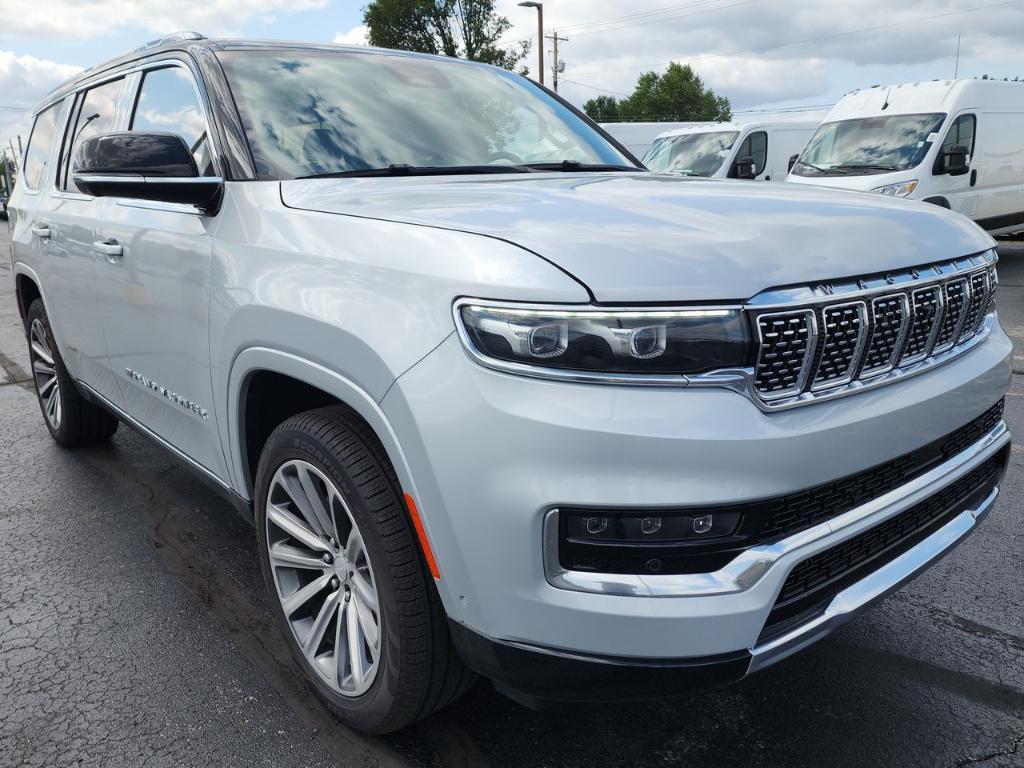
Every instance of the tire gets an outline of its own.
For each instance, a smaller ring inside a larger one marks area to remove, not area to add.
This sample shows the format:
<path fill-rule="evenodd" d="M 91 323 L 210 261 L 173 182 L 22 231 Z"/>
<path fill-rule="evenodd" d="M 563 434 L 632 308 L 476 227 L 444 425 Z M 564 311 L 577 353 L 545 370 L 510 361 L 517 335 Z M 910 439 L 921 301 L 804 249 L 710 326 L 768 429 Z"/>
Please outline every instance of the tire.
<path fill-rule="evenodd" d="M 273 431 L 262 452 L 256 477 L 256 520 L 261 566 L 272 609 L 296 661 L 318 693 L 345 724 L 363 731 L 380 734 L 398 730 L 454 701 L 470 687 L 476 676 L 461 662 L 448 633 L 445 613 L 418 546 L 393 468 L 375 435 L 360 419 L 343 407 L 330 407 L 292 416 Z"/>
<path fill-rule="evenodd" d="M 119 422 L 112 414 L 83 398 L 66 368 L 55 342 L 46 311 L 41 299 L 35 299 L 29 308 L 27 318 L 30 361 L 35 389 L 46 426 L 57 443 L 65 447 L 82 446 L 107 440 L 116 432 Z"/>

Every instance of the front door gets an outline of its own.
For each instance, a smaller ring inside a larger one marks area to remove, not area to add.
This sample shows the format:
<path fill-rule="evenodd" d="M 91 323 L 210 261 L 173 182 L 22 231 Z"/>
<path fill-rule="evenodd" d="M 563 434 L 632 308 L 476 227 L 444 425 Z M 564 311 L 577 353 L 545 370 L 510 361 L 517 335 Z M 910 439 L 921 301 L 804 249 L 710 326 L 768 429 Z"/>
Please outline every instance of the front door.
<path fill-rule="evenodd" d="M 211 232 L 218 220 L 187 206 L 106 197 L 97 225 L 96 239 L 104 252 L 101 307 L 112 369 L 120 384 L 122 409 L 148 429 L 223 480 L 227 475 L 215 415 L 210 371 L 209 306 L 213 240 Z M 215 175 L 204 113 L 190 69 L 180 64 L 166 63 L 143 71 L 130 122 L 131 130 L 168 131 L 182 136 L 191 148 L 201 173 Z"/>
<path fill-rule="evenodd" d="M 975 160 L 977 146 L 977 116 L 973 113 L 960 113 L 951 123 L 942 141 L 934 170 L 941 182 L 942 194 L 948 201 L 952 210 L 976 220 L 985 215 L 980 204 L 981 198 L 977 185 L 978 177 L 978 164 Z M 944 156 L 953 146 L 965 146 L 968 154 L 968 173 L 954 176 L 943 171 L 941 163 Z"/>

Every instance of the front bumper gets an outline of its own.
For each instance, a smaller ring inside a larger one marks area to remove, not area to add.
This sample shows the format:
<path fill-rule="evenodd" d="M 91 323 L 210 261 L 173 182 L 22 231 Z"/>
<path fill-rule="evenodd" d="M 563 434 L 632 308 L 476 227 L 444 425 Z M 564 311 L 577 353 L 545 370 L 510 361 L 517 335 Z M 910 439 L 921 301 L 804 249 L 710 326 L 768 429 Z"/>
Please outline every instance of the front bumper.
<path fill-rule="evenodd" d="M 470 361 L 454 336 L 397 381 L 382 404 L 403 450 L 415 485 L 412 489 L 442 574 L 438 586 L 450 620 L 488 641 L 572 657 L 678 666 L 742 654 L 754 659 L 747 666 L 762 666 L 809 642 L 810 635 L 774 637 L 769 646 L 758 640 L 787 576 L 800 563 L 903 512 L 1005 448 L 1010 438 L 1003 428 L 969 456 L 848 513 L 734 561 L 718 573 L 686 578 L 683 587 L 654 581 L 554 573 L 545 559 L 545 516 L 560 504 L 630 509 L 742 502 L 774 497 L 855 473 L 912 451 L 963 426 L 997 402 L 1008 388 L 1010 342 L 997 326 L 986 342 L 936 371 L 835 401 L 767 415 L 737 393 L 724 390 L 674 390 L 569 384 L 525 379 L 481 368 Z M 826 631 L 875 593 L 895 586 L 874 586 L 863 602 L 842 592 L 806 632 Z M 907 559 L 882 571 L 898 586 Z M 931 550 L 935 534 L 915 547 L 912 560 Z M 956 532 L 969 520 L 962 516 L 949 523 Z"/>

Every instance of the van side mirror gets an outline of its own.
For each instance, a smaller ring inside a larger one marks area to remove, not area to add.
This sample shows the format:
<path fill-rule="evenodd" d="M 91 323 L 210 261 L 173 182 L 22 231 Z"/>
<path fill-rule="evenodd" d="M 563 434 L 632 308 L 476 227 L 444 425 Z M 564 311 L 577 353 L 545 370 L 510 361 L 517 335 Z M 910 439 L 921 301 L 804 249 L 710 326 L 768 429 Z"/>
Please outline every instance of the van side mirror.
<path fill-rule="evenodd" d="M 795 165 L 799 157 L 799 154 L 794 154 L 790 156 L 788 162 L 788 166 L 787 171 L 791 171 Z"/>
<path fill-rule="evenodd" d="M 756 176 L 756 169 L 753 158 L 749 156 L 744 156 L 735 160 L 733 166 L 734 178 L 740 179 L 753 180 Z"/>
<path fill-rule="evenodd" d="M 110 196 L 193 205 L 206 214 L 215 214 L 219 208 L 223 192 L 223 180 L 217 177 L 200 176 L 194 157 L 184 139 L 172 132 L 109 132 L 84 140 L 80 146 L 73 164 L 73 181 L 83 193 L 97 197 Z"/>
<path fill-rule="evenodd" d="M 968 171 L 968 152 L 966 147 L 961 145 L 954 145 L 942 156 L 941 168 L 942 172 L 947 173 L 952 176 L 965 175 Z"/>

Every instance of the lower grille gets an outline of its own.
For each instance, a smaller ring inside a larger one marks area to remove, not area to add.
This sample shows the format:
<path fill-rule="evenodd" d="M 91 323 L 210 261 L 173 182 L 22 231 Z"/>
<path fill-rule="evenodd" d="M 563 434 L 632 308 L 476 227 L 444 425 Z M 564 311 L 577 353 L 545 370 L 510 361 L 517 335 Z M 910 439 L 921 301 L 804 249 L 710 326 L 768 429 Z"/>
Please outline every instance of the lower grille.
<path fill-rule="evenodd" d="M 963 511 L 978 504 L 997 486 L 1008 461 L 1009 451 L 1008 446 L 970 472 L 918 504 L 866 531 L 798 564 L 787 578 L 759 638 L 759 643 L 763 643 L 821 614 L 836 595 L 911 549 Z"/>

